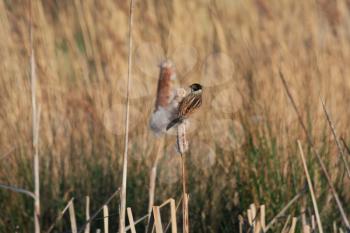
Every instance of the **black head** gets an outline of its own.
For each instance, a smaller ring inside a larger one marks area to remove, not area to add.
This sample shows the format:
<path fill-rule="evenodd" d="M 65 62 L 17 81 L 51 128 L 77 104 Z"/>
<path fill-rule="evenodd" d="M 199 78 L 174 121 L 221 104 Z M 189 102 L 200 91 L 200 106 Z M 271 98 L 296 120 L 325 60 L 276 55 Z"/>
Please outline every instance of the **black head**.
<path fill-rule="evenodd" d="M 202 90 L 202 86 L 200 84 L 196 83 L 195 83 L 191 85 L 190 86 L 192 92 L 197 92 Z"/>

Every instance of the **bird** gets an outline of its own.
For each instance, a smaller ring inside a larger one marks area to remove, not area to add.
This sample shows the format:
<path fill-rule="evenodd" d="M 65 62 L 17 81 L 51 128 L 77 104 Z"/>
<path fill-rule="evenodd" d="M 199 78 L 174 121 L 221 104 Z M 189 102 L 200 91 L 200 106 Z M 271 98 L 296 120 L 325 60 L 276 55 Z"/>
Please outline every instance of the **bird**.
<path fill-rule="evenodd" d="M 189 86 L 190 90 L 190 92 L 180 101 L 177 112 L 177 116 L 167 125 L 166 130 L 168 130 L 174 126 L 182 122 L 183 122 L 183 120 L 188 118 L 191 114 L 199 108 L 201 107 L 202 101 L 202 85 L 198 84 L 199 83 L 194 83 Z"/>

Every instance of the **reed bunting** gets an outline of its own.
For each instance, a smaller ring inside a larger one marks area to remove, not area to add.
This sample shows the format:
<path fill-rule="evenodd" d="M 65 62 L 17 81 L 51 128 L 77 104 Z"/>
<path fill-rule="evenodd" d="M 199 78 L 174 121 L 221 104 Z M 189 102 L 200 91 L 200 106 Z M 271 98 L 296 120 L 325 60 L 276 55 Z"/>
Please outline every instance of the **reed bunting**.
<path fill-rule="evenodd" d="M 179 104 L 176 118 L 169 123 L 166 128 L 166 130 L 168 130 L 177 124 L 180 123 L 190 115 L 201 106 L 202 102 L 202 87 L 199 83 L 195 83 L 191 85 L 190 86 L 190 93 L 185 96 L 181 101 Z"/>

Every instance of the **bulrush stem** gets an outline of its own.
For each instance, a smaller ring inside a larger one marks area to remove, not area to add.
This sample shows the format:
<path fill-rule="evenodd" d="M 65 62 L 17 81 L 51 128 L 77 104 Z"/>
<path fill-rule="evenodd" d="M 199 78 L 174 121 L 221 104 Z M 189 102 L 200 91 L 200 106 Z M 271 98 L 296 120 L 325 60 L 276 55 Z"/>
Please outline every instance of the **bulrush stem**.
<path fill-rule="evenodd" d="M 350 169 L 347 161 L 343 150 L 339 139 L 338 138 L 334 124 L 327 110 L 323 99 L 321 98 L 320 97 L 322 105 L 322 106 L 328 123 L 334 138 L 339 152 L 340 156 L 343 161 L 345 168 L 346 171 L 349 179 L 350 179 Z"/>
<path fill-rule="evenodd" d="M 320 216 L 316 199 L 312 183 L 308 170 L 307 165 L 305 159 L 304 153 L 300 141 L 298 140 L 297 142 L 298 144 L 300 155 L 302 162 L 305 174 L 306 179 L 308 184 L 309 190 L 311 197 L 315 213 L 317 222 L 318 228 L 319 233 L 323 233 L 323 229 Z"/>
<path fill-rule="evenodd" d="M 119 227 L 119 231 L 120 233 L 124 233 L 125 231 L 125 227 L 126 205 L 126 193 L 127 173 L 128 151 L 128 145 L 129 123 L 129 99 L 130 85 L 132 66 L 132 32 L 133 20 L 132 22 L 133 13 L 134 1 L 130 0 L 129 26 L 129 40 L 128 63 L 128 73 L 127 82 L 126 99 L 125 126 L 125 135 L 124 146 L 123 167 L 122 184 L 120 196 L 120 206 Z"/>
<path fill-rule="evenodd" d="M 163 151 L 164 139 L 163 137 L 159 139 L 156 144 L 156 152 L 155 157 L 153 160 L 153 162 L 150 175 L 150 181 L 149 198 L 148 213 L 150 213 L 154 204 L 155 185 L 156 181 L 157 171 L 158 162 L 161 156 Z"/>
<path fill-rule="evenodd" d="M 157 138 L 156 143 L 155 149 L 152 153 L 150 174 L 149 181 L 149 188 L 148 217 L 148 221 L 144 232 L 148 232 L 152 209 L 153 209 L 155 194 L 156 186 L 156 182 L 158 163 L 163 153 L 164 141 L 165 140 L 163 136 L 161 136 L 166 125 L 161 124 L 161 122 L 166 122 L 166 118 L 169 113 L 169 105 L 171 100 L 171 96 L 174 95 L 172 80 L 176 77 L 175 70 L 171 61 L 168 60 L 163 62 L 160 66 L 160 70 L 158 82 L 156 98 L 155 109 L 151 117 L 150 127 L 153 132 L 157 135 L 162 137 Z"/>
<path fill-rule="evenodd" d="M 189 208 L 188 207 L 188 193 L 186 187 L 186 167 L 185 152 L 186 152 L 188 148 L 188 144 L 186 136 L 186 123 L 184 120 L 184 122 L 178 125 L 177 132 L 177 142 L 178 150 L 181 156 L 182 174 L 182 179 L 183 199 L 183 233 L 189 233 L 189 217 L 188 212 Z"/>
<path fill-rule="evenodd" d="M 189 220 L 188 209 L 189 211 L 188 204 L 188 195 L 186 187 L 186 165 L 185 154 L 181 153 L 182 174 L 182 179 L 183 197 L 183 233 L 189 233 Z"/>
<path fill-rule="evenodd" d="M 164 137 L 161 137 L 156 143 L 156 152 L 154 157 L 152 160 L 152 165 L 150 173 L 149 195 L 148 212 L 149 216 L 148 217 L 148 221 L 146 227 L 145 232 L 148 232 L 149 224 L 151 216 L 152 208 L 154 204 L 155 191 L 157 172 L 158 162 L 161 157 L 163 152 L 164 142 Z"/>
<path fill-rule="evenodd" d="M 36 92 L 37 79 L 36 70 L 36 66 L 33 41 L 33 12 L 32 14 L 33 8 L 32 1 L 30 1 L 30 60 L 30 66 L 31 74 L 30 72 L 31 82 L 31 86 L 32 108 L 32 116 L 33 138 L 33 142 L 34 156 L 33 160 L 34 188 L 35 201 L 34 202 L 34 225 L 35 223 L 34 229 L 35 233 L 40 233 L 40 189 L 39 166 L 39 151 L 38 147 L 39 142 L 40 108 L 38 109 L 37 105 Z"/>

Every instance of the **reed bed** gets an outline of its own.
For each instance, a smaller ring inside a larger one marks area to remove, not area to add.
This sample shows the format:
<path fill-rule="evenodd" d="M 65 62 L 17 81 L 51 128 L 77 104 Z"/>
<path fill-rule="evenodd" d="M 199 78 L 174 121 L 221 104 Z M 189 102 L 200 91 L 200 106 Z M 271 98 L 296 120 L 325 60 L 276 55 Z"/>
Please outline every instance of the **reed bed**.
<path fill-rule="evenodd" d="M 128 61 L 129 1 L 100 1 L 86 0 L 32 1 L 32 6 L 27 2 L 2 0 L 0 4 L 0 55 L 2 59 L 0 65 L 0 232 L 34 232 L 34 215 L 42 232 L 108 232 L 117 232 L 121 221 L 119 213 L 121 203 L 116 196 L 126 193 L 123 205 L 125 229 L 132 232 L 144 232 L 148 221 L 155 232 L 180 232 L 183 215 L 179 209 L 183 199 L 181 168 L 182 164 L 176 148 L 176 130 L 162 136 L 161 140 L 149 129 L 150 117 L 154 111 L 160 62 L 171 58 L 177 73 L 176 85 L 184 88 L 195 81 L 204 85 L 204 105 L 198 114 L 194 115 L 186 132 L 188 147 L 186 154 L 189 232 L 320 232 L 321 224 L 324 232 L 347 232 L 350 210 L 349 148 L 350 134 L 348 127 L 350 122 L 349 37 L 350 8 L 347 0 L 329 1 L 256 0 L 242 1 L 134 1 L 132 62 Z M 131 85 L 129 91 L 129 121 L 125 125 L 125 108 L 128 74 L 128 62 L 133 64 Z M 302 162 L 297 140 L 304 146 Z M 123 162 L 123 149 L 127 149 L 127 166 Z M 32 205 L 40 193 L 40 207 Z M 127 182 L 122 182 L 122 174 L 127 168 Z M 156 176 L 150 178 L 150 170 L 156 166 Z M 34 32 L 30 40 L 30 21 Z M 33 154 L 38 158 L 39 164 L 33 162 Z M 149 198 L 148 193 L 154 193 L 154 198 Z M 148 186 L 154 181 L 154 189 Z"/>

